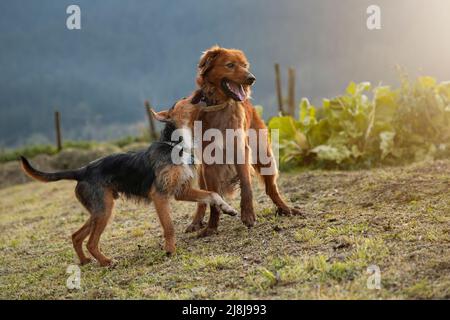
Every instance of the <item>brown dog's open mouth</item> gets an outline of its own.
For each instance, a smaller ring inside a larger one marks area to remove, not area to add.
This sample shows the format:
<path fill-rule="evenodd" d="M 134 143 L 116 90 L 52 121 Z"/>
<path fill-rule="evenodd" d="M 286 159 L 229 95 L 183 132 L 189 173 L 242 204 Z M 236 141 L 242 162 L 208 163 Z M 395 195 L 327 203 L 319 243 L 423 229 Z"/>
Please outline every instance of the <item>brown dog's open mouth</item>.
<path fill-rule="evenodd" d="M 232 81 L 224 78 L 221 82 L 221 84 L 222 88 L 227 95 L 233 99 L 237 101 L 244 101 L 246 97 L 246 93 L 243 86 Z"/>

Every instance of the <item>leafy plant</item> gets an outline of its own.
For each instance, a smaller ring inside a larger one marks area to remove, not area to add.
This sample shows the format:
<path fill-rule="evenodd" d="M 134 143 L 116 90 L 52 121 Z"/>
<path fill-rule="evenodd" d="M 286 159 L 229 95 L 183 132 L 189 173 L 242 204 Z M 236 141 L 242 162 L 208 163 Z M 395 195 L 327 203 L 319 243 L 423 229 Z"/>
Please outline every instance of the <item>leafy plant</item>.
<path fill-rule="evenodd" d="M 287 116 L 273 117 L 268 125 L 271 130 L 279 129 L 281 163 L 285 166 L 313 164 L 317 166 L 346 168 L 367 167 L 376 164 L 392 164 L 423 160 L 450 154 L 450 82 L 439 83 L 431 77 L 421 77 L 412 83 L 406 75 L 401 75 L 401 87 L 393 90 L 388 86 L 380 86 L 373 88 L 369 82 L 355 83 L 350 81 L 345 94 L 331 99 L 324 99 L 321 108 L 314 107 L 305 97 L 300 103 L 298 120 Z"/>

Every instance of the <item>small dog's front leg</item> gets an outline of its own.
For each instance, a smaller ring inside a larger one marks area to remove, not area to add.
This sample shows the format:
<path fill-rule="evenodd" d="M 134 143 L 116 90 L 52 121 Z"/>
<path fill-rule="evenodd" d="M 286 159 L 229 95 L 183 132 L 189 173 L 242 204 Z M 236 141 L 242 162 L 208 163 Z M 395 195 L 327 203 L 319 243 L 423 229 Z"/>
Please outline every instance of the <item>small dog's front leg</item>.
<path fill-rule="evenodd" d="M 223 199 L 220 195 L 214 192 L 211 192 L 211 199 L 212 197 L 211 204 L 215 206 L 221 211 L 225 214 L 232 216 L 236 216 L 238 213 L 237 211 L 226 202 Z"/>
<path fill-rule="evenodd" d="M 212 205 L 216 207 L 222 212 L 229 215 L 234 216 L 239 213 L 227 203 L 223 199 L 220 195 L 214 192 L 209 191 L 190 188 L 175 196 L 176 200 L 185 201 L 191 201 L 203 203 L 208 205 Z"/>

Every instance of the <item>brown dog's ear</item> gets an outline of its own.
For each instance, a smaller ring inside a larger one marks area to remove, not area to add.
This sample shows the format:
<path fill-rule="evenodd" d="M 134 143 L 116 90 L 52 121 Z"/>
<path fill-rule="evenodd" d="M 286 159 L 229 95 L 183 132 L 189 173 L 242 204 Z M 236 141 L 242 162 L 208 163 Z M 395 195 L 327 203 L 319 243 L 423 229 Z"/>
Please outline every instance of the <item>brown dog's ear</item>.
<path fill-rule="evenodd" d="M 194 105 L 198 104 L 201 100 L 203 96 L 203 95 L 201 90 L 196 90 L 191 99 L 191 104 L 195 104 Z"/>
<path fill-rule="evenodd" d="M 214 60 L 219 54 L 221 49 L 220 47 L 216 45 L 205 51 L 201 57 L 198 65 L 199 71 L 200 76 L 204 76 L 211 67 Z"/>
<path fill-rule="evenodd" d="M 150 109 L 154 118 L 159 121 L 164 122 L 169 122 L 170 120 L 170 116 L 168 111 L 164 110 L 165 111 L 156 112 L 152 109 Z"/>

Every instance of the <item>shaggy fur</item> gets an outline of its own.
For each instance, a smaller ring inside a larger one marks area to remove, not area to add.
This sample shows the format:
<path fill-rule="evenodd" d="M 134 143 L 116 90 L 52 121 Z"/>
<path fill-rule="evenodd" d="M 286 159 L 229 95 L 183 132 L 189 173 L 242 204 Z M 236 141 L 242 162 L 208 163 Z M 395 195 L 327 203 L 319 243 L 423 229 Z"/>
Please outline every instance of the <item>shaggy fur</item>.
<path fill-rule="evenodd" d="M 91 260 L 85 254 L 82 248 L 83 241 L 89 236 L 87 247 L 89 252 L 99 261 L 100 265 L 105 266 L 111 264 L 111 259 L 103 255 L 99 248 L 100 237 L 106 226 L 111 215 L 115 198 L 122 194 L 128 197 L 152 200 L 163 228 L 165 240 L 165 249 L 168 254 L 175 253 L 175 239 L 174 230 L 170 215 L 169 199 L 173 196 L 178 200 L 203 202 L 210 205 L 227 214 L 236 215 L 236 211 L 227 204 L 218 194 L 192 188 L 191 183 L 194 177 L 195 168 L 192 161 L 188 164 L 174 164 L 171 157 L 172 151 L 179 141 L 172 141 L 171 137 L 175 129 L 183 127 L 192 129 L 193 121 L 199 112 L 198 108 L 190 103 L 191 97 L 180 101 L 168 111 L 162 111 L 154 114 L 155 118 L 166 123 L 165 127 L 158 142 L 153 143 L 148 149 L 140 152 L 134 152 L 115 154 L 96 160 L 79 169 L 52 173 L 43 172 L 33 168 L 26 158 L 21 157 L 22 167 L 26 174 L 39 181 L 48 182 L 66 179 L 78 181 L 75 189 L 76 197 L 90 213 L 90 217 L 82 227 L 72 235 L 73 245 L 82 265 Z"/>
<path fill-rule="evenodd" d="M 173 146 L 164 142 L 170 142 L 170 133 L 176 129 L 174 125 L 169 123 L 165 127 L 166 136 L 162 135 L 161 141 L 153 143 L 148 149 L 143 151 L 114 154 L 98 159 L 79 169 L 53 173 L 47 173 L 36 170 L 31 166 L 26 158 L 21 157 L 24 170 L 38 180 L 43 181 L 57 181 L 63 179 L 69 179 L 78 181 L 91 186 L 95 189 L 101 190 L 107 188 L 111 190 L 116 198 L 120 193 L 127 197 L 143 198 L 147 199 L 151 187 L 154 183 L 159 192 L 169 192 L 155 181 L 155 173 L 159 171 L 164 167 L 172 165 L 171 160 L 171 154 Z M 194 171 L 195 167 L 190 169 Z"/>
<path fill-rule="evenodd" d="M 207 105 L 214 105 L 228 103 L 227 107 L 215 112 L 200 112 L 197 119 L 201 121 L 203 131 L 213 128 L 218 129 L 225 135 L 225 129 L 242 129 L 247 134 L 249 129 L 266 129 L 265 125 L 250 102 L 251 86 L 256 80 L 254 75 L 249 72 L 249 64 L 245 55 L 241 50 L 222 48 L 215 45 L 203 54 L 198 65 L 197 83 L 199 88 L 198 93 L 193 98 L 193 103 L 202 102 Z M 225 195 L 232 193 L 238 180 L 241 192 L 241 219 L 247 227 L 252 227 L 256 219 L 254 211 L 251 184 L 251 172 L 253 168 L 258 174 L 264 166 L 258 158 L 256 164 L 252 166 L 250 162 L 251 154 L 247 135 L 235 144 L 235 155 L 238 150 L 245 155 L 245 164 L 215 164 L 209 165 L 202 163 L 199 176 L 199 184 L 201 188 Z M 260 176 L 264 183 L 267 195 L 271 198 L 277 208 L 277 214 L 302 214 L 298 209 L 288 207 L 281 197 L 276 184 L 277 173 Z M 199 236 L 207 236 L 217 231 L 220 214 L 214 207 L 210 207 L 210 217 L 207 226 L 200 232 Z M 190 232 L 204 228 L 203 220 L 207 205 L 198 204 L 197 211 L 191 224 L 186 231 Z M 266 135 L 265 140 L 267 148 L 266 154 L 273 159 L 272 152 Z M 218 143 L 214 142 L 203 142 L 204 148 L 211 143 Z M 227 145 L 222 141 L 223 146 Z"/>

